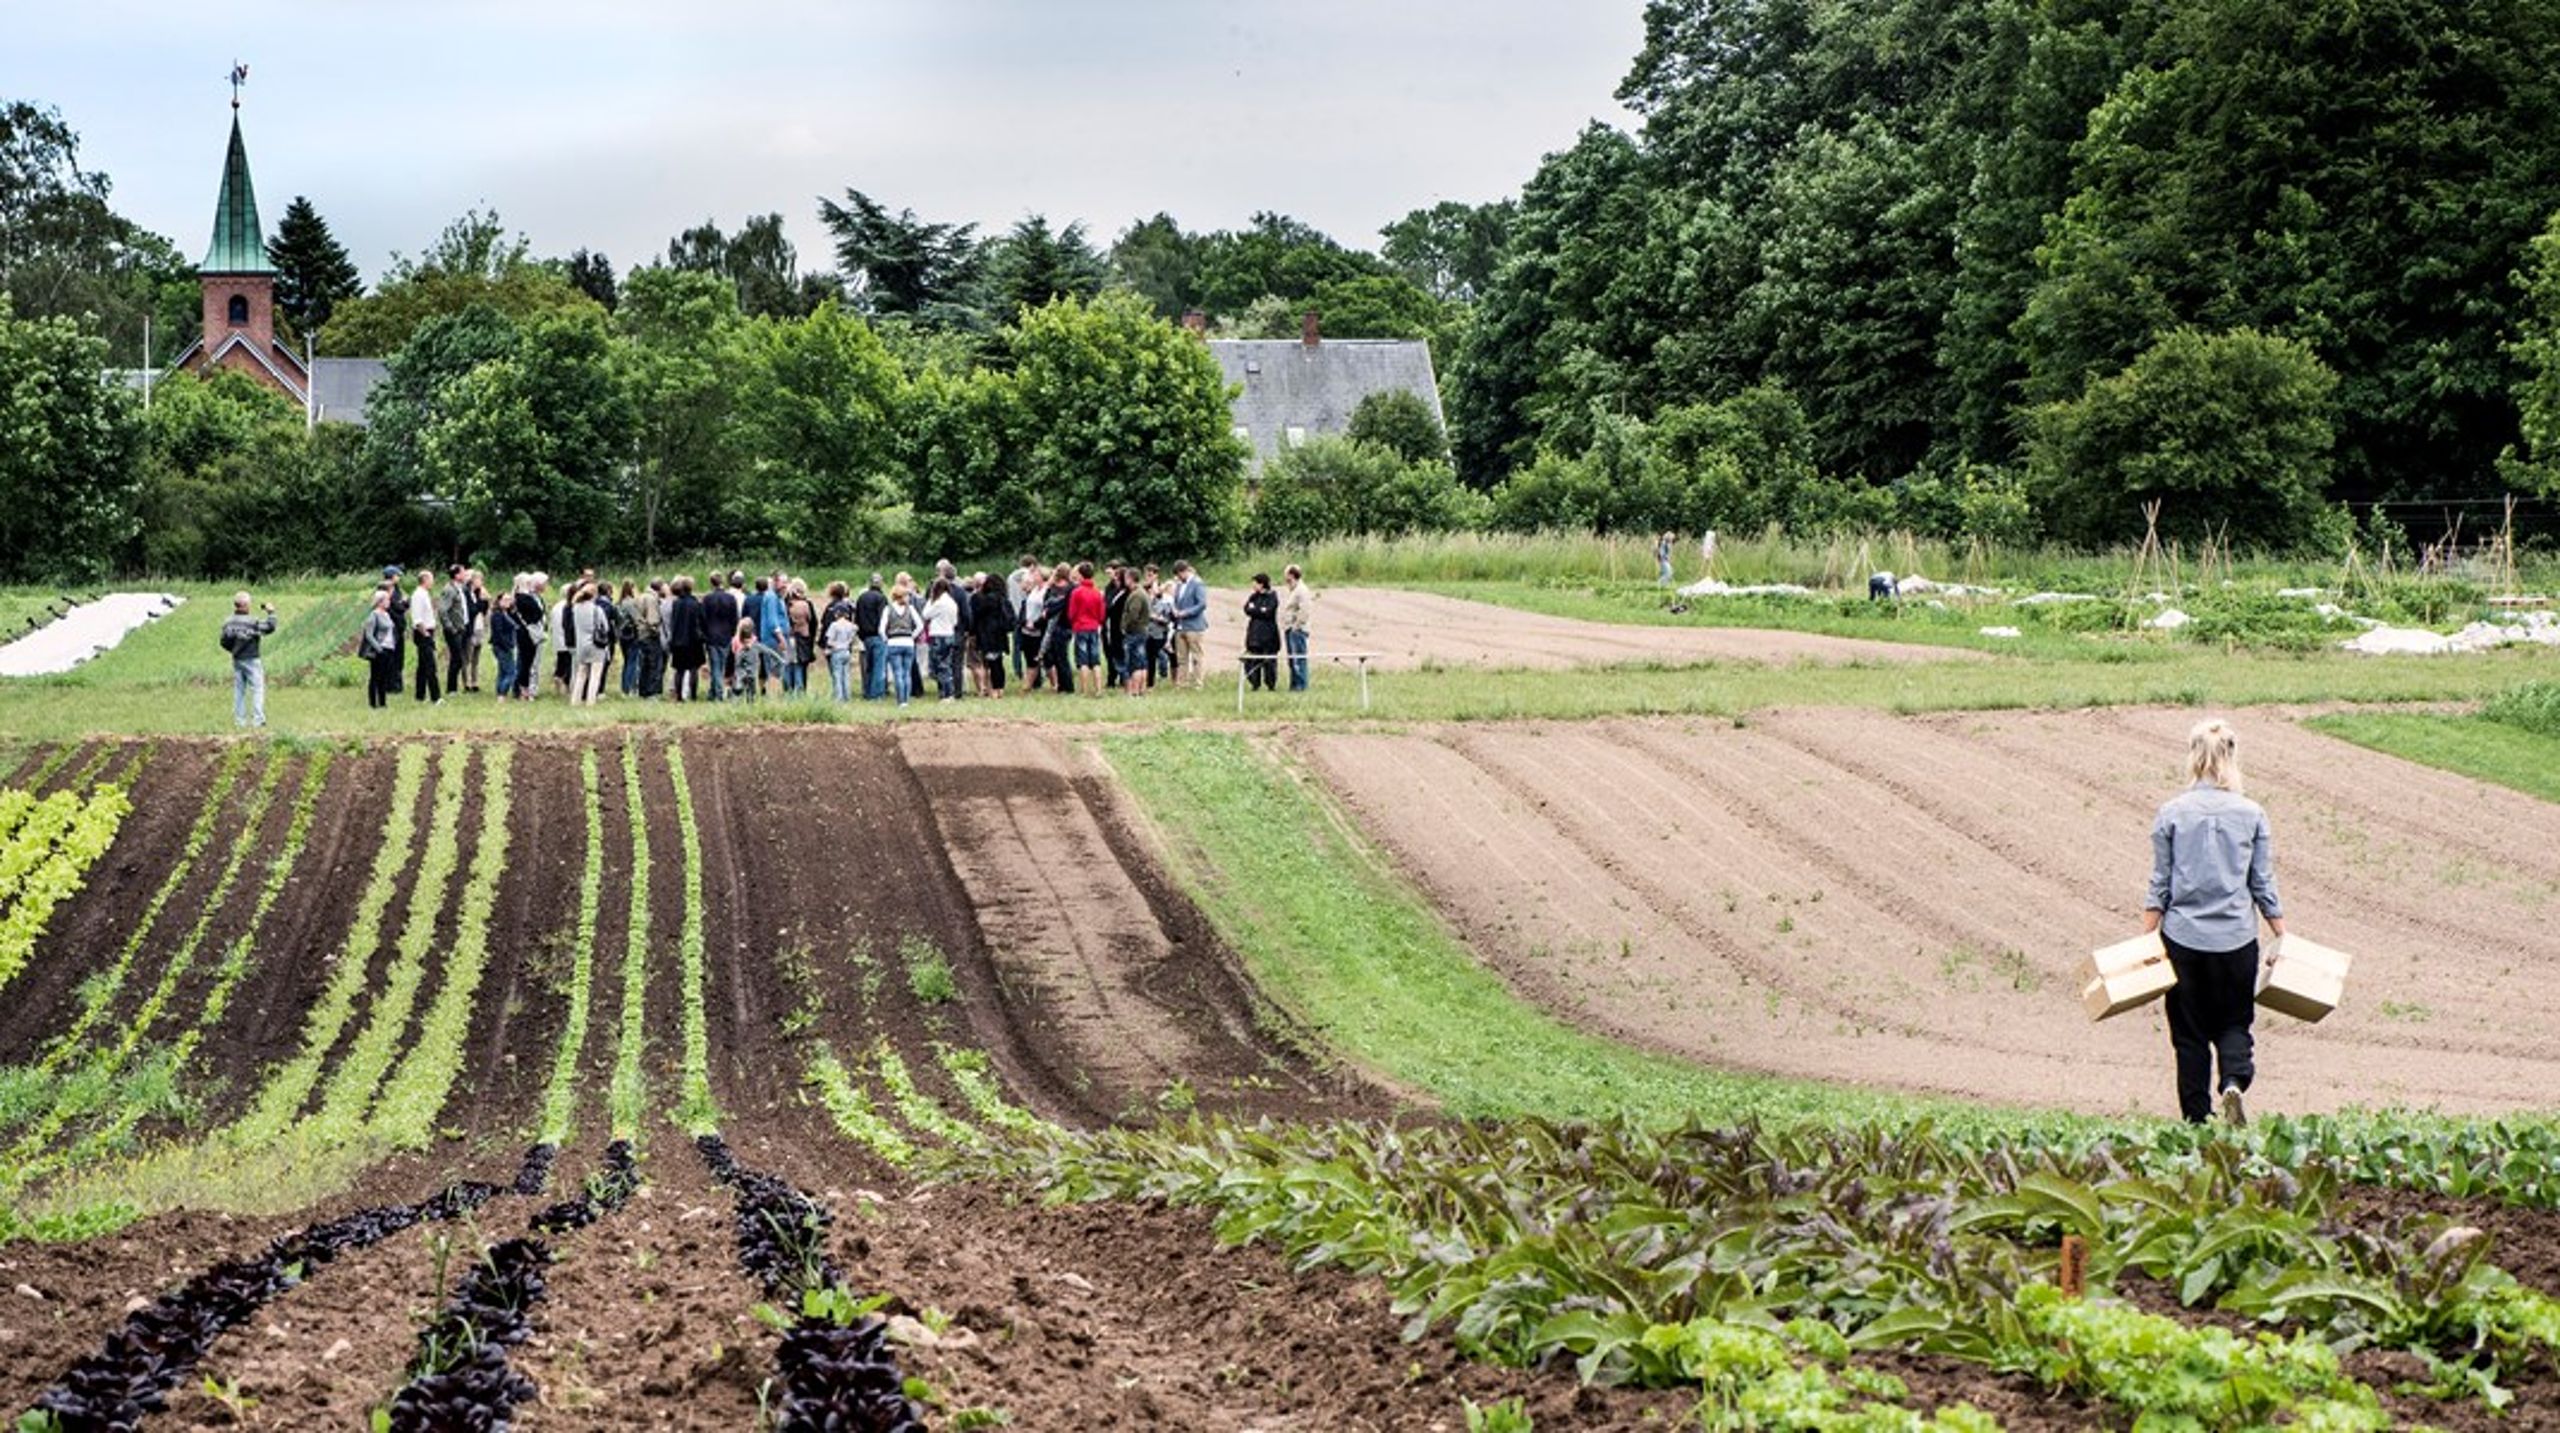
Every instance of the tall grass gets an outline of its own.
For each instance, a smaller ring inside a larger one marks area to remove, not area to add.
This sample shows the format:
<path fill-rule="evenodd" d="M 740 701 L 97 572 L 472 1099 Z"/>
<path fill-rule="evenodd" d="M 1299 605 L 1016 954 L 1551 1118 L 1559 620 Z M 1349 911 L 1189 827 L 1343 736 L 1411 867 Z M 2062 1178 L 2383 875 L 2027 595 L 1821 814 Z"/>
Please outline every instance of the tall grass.
<path fill-rule="evenodd" d="M 2091 551 L 2054 547 L 1951 542 L 1898 531 L 1809 536 L 1772 527 L 1756 534 L 1719 533 L 1712 575 L 1735 584 L 1791 583 L 1818 588 L 1858 588 L 1876 570 L 1981 585 L 2110 593 L 2258 580 L 2281 586 L 2337 586 L 2376 580 L 2367 561 L 2351 572 L 2344 561 L 2319 555 L 2259 556 L 2169 548 L 2146 561 L 2131 547 Z M 1213 576 L 1228 583 L 1300 562 L 1319 583 L 1645 581 L 1656 575 L 1651 534 L 1460 532 L 1324 539 L 1302 549 L 1249 551 L 1213 567 Z M 1675 580 L 1685 584 L 1708 574 L 1694 532 L 1675 540 Z M 2526 556 L 2517 574 L 2524 585 L 2542 591 L 2560 584 L 2560 557 Z M 2479 575 L 2461 571 L 2432 577 L 2460 585 Z"/>

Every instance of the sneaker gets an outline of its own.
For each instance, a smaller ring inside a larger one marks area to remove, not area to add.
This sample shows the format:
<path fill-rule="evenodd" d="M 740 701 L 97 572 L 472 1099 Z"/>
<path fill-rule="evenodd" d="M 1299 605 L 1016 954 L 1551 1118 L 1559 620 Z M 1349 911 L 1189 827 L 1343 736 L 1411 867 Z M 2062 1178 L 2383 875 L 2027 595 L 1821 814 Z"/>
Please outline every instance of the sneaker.
<path fill-rule="evenodd" d="M 2235 1128 L 2247 1127 L 2248 1120 L 2243 1092 L 2237 1085 L 2227 1086 L 2221 1091 L 2219 1105 L 2221 1117 L 2226 1124 Z"/>

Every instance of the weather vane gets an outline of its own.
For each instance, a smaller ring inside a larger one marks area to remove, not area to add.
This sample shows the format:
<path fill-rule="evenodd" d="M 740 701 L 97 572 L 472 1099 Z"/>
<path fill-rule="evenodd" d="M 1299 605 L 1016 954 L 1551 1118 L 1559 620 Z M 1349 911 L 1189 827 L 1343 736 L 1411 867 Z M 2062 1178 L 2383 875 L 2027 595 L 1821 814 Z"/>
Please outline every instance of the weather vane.
<path fill-rule="evenodd" d="M 248 77 L 248 67 L 243 63 L 235 61 L 229 76 L 232 92 L 231 106 L 236 111 L 240 106 L 240 92 Z"/>

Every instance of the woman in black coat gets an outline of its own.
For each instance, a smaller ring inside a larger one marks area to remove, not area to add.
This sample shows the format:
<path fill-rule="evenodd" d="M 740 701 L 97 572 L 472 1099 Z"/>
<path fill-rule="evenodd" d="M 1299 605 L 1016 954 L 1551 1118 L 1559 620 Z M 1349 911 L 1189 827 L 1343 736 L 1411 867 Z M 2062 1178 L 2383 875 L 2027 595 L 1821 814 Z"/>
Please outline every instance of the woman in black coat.
<path fill-rule="evenodd" d="M 1242 605 L 1246 619 L 1245 645 L 1247 682 L 1256 689 L 1277 690 L 1278 657 L 1283 647 L 1278 620 L 1279 601 L 1267 573 L 1256 573 L 1252 579 L 1253 589 Z"/>
<path fill-rule="evenodd" d="M 698 700 L 699 673 L 706 659 L 704 604 L 694 596 L 691 577 L 679 575 L 672 585 L 673 596 L 664 615 L 664 638 L 675 677 L 672 689 L 674 701 Z"/>

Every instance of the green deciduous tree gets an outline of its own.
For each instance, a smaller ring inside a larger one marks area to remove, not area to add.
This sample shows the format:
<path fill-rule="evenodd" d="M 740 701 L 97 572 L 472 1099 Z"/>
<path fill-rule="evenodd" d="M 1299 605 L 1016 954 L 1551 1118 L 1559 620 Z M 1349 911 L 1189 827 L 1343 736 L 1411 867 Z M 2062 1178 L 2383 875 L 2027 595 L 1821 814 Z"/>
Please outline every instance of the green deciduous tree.
<path fill-rule="evenodd" d="M 1507 246 L 1509 226 L 1517 210 L 1513 200 L 1476 205 L 1450 201 L 1415 210 L 1381 230 L 1380 256 L 1402 276 L 1444 302 L 1472 302 L 1490 285 Z"/>
<path fill-rule="evenodd" d="M 318 334 L 340 302 L 361 295 L 363 287 L 358 270 L 307 197 L 297 195 L 289 204 L 267 246 L 268 259 L 276 268 L 275 305 L 297 334 Z"/>
<path fill-rule="evenodd" d="M 100 576 L 118 559 L 138 529 L 142 427 L 139 401 L 131 394 L 100 381 L 106 357 L 105 341 L 86 334 L 69 318 L 19 319 L 0 314 L 0 580 Z"/>
<path fill-rule="evenodd" d="M 136 226 L 112 210 L 108 176 L 78 168 L 78 136 L 55 110 L 19 100 L 0 104 L 0 292 L 10 295 L 9 312 L 20 318 L 68 316 L 107 340 L 112 360 L 121 365 L 139 362 L 145 316 L 155 320 L 154 346 L 163 360 L 191 340 L 199 324 L 194 268 L 168 240 Z"/>
<path fill-rule="evenodd" d="M 2226 533 L 2238 541 L 2282 544 L 2305 538 L 2321 512 L 2330 474 L 2338 380 L 2306 343 L 2246 330 L 2215 335 L 2184 328 L 2164 336 L 2119 373 L 2091 380 L 2080 397 L 2046 406 L 2035 413 L 2030 453 L 2033 488 L 2052 528 L 2074 542 L 2115 543 L 2142 536 L 2144 502 L 2160 501 L 2162 534 L 2193 539 Z"/>
<path fill-rule="evenodd" d="M 1299 546 L 1328 536 L 1452 531 L 1477 526 L 1486 516 L 1488 500 L 1460 485 L 1444 460 L 1408 460 L 1386 445 L 1355 438 L 1320 435 L 1278 452 L 1261 470 L 1247 520 L 1247 538 L 1258 545 Z"/>
<path fill-rule="evenodd" d="M 2560 214 L 2556 214 L 2530 247 L 2530 260 L 2516 277 L 2524 291 L 2510 352 L 2523 370 L 2516 393 L 2520 417 L 2519 444 L 2502 455 L 2502 469 L 2511 481 L 2549 496 L 2560 496 Z"/>
<path fill-rule="evenodd" d="M 1403 389 L 1390 389 L 1368 394 L 1356 404 L 1345 431 L 1348 438 L 1381 446 L 1408 463 L 1445 462 L 1448 456 L 1448 440 L 1430 402 L 1419 394 Z"/>
<path fill-rule="evenodd" d="M 723 273 L 649 266 L 632 272 L 624 283 L 613 326 L 621 341 L 613 347 L 615 376 L 631 405 L 633 445 L 631 535 L 640 554 L 651 559 L 664 548 L 696 547 L 738 535 L 724 530 L 721 492 L 733 469 L 732 418 L 738 392 L 740 320 L 731 279 Z"/>
<path fill-rule="evenodd" d="M 1147 300 L 1159 317 L 1176 320 L 1199 302 L 1198 273 L 1202 259 L 1203 239 L 1185 231 L 1169 213 L 1161 213 L 1134 223 L 1117 238 L 1109 254 L 1110 265 L 1121 281 Z"/>
<path fill-rule="evenodd" d="M 1023 459 L 1025 531 L 1073 550 L 1143 560 L 1220 552 L 1237 533 L 1245 445 L 1232 435 L 1227 389 L 1217 365 L 1203 346 L 1159 319 L 1134 295 L 1106 294 L 1090 305 L 1064 300 L 1030 312 L 1003 337 L 1023 421 L 1031 437 Z"/>
<path fill-rule="evenodd" d="M 831 557 L 860 550 L 878 538 L 877 515 L 894 488 L 906 383 L 896 361 L 871 327 L 830 301 L 800 322 L 760 319 L 744 327 L 736 340 L 737 450 L 744 459 L 730 506 L 747 530 L 764 533 L 784 552 Z"/>
<path fill-rule="evenodd" d="M 517 562 L 625 550 L 617 540 L 627 496 L 619 476 L 631 443 L 632 409 L 609 363 L 609 334 L 603 315 L 591 306 L 581 311 L 544 316 L 526 327 L 506 354 L 477 364 L 444 385 L 436 413 L 418 435 L 423 466 L 435 491 L 449 500 L 463 549 L 492 561 Z"/>
<path fill-rule="evenodd" d="M 552 315 L 602 314 L 597 302 L 573 285 L 559 268 L 531 260 L 527 243 L 520 235 L 509 236 L 494 212 L 472 211 L 452 222 L 423 254 L 415 258 L 398 256 L 375 293 L 341 302 L 317 338 L 323 354 L 384 357 L 399 352 L 426 323 L 480 306 L 521 324 Z"/>

